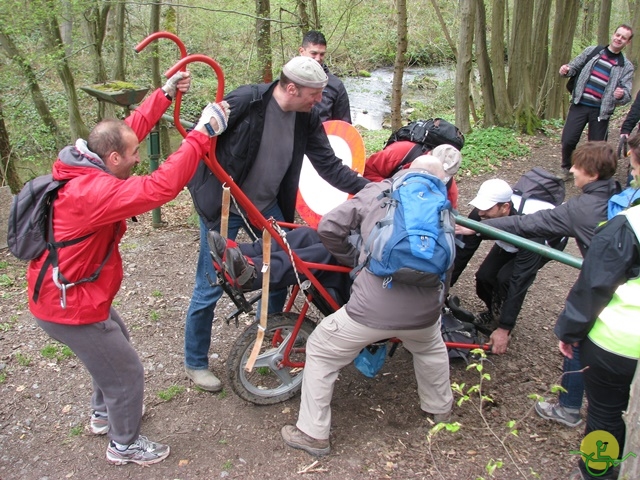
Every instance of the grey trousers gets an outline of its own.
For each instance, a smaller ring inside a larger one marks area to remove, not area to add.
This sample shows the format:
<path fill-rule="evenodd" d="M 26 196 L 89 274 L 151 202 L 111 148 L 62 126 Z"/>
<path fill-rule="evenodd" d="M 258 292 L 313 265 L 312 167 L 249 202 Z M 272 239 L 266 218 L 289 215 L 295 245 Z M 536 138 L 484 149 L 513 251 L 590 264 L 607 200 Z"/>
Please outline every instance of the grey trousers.
<path fill-rule="evenodd" d="M 92 409 L 101 412 L 107 412 L 109 421 L 109 437 L 116 442 L 125 445 L 135 442 L 140 432 L 144 391 L 144 371 L 143 366 L 136 352 L 130 343 L 127 329 L 117 312 L 111 307 L 109 318 L 105 321 L 84 325 L 64 325 L 36 319 L 37 324 L 52 338 L 68 346 L 85 366 L 92 377 L 93 389 L 91 404 Z"/>
<path fill-rule="evenodd" d="M 375 329 L 358 323 L 351 319 L 344 308 L 323 319 L 308 339 L 306 347 L 306 356 L 302 387 L 302 395 L 297 428 L 315 439 L 328 439 L 331 425 L 331 409 L 330 404 L 336 379 L 340 369 L 353 361 L 362 348 L 372 343 L 392 337 L 396 337 L 402 340 L 404 347 L 412 353 L 421 407 L 423 411 L 434 414 L 442 414 L 451 411 L 453 400 L 449 377 L 449 361 L 447 351 L 440 330 L 440 321 L 430 327 L 414 330 L 387 330 Z"/>

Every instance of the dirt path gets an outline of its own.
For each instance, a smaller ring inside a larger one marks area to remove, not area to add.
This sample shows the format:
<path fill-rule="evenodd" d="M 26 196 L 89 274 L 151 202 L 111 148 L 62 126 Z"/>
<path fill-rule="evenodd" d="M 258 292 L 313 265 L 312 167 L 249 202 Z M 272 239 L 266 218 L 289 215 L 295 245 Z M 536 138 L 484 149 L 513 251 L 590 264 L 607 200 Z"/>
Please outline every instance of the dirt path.
<path fill-rule="evenodd" d="M 142 431 L 152 439 L 171 444 L 172 454 L 166 461 L 147 469 L 135 466 L 111 467 L 104 459 L 107 440 L 88 433 L 90 379 L 84 368 L 74 357 L 44 358 L 53 343 L 32 321 L 26 303 L 24 265 L 14 260 L 7 251 L 0 252 L 0 475 L 0 479 L 144 479 L 295 478 L 315 460 L 305 453 L 284 447 L 279 434 L 281 426 L 296 420 L 300 397 L 273 406 L 257 407 L 242 400 L 229 389 L 224 362 L 241 330 L 216 320 L 210 365 L 223 380 L 226 389 L 217 396 L 192 388 L 183 375 L 183 323 L 192 288 L 199 232 L 186 222 L 192 208 L 185 192 L 162 210 L 169 227 L 152 231 L 149 214 L 131 226 L 121 246 L 126 276 L 116 306 L 127 324 L 146 371 L 146 412 Z M 484 371 L 492 375 L 482 388 L 495 402 L 483 411 L 489 428 L 468 401 L 455 408 L 453 419 L 463 426 L 455 433 L 439 432 L 429 446 L 426 434 L 431 425 L 420 414 L 410 353 L 400 348 L 375 379 L 367 379 L 350 365 L 341 373 L 333 399 L 332 455 L 322 459 L 303 476 L 307 478 L 340 479 L 381 478 L 428 478 L 461 479 L 489 478 L 484 467 L 493 459 L 505 462 L 493 475 L 498 479 L 523 478 L 518 468 L 529 478 L 563 479 L 578 459 L 568 452 L 579 445 L 582 431 L 543 421 L 532 410 L 531 393 L 544 395 L 550 385 L 559 381 L 561 361 L 552 327 L 578 271 L 552 261 L 541 271 L 526 300 L 507 355 L 491 357 Z M 559 164 L 558 139 L 533 137 L 531 158 L 506 161 L 498 174 L 459 178 L 461 212 L 468 213 L 467 204 L 483 180 L 497 175 L 513 184 L 520 174 L 537 164 L 557 173 Z M 481 307 L 474 294 L 473 273 L 478 263 L 475 259 L 453 290 L 471 309 Z M 462 361 L 451 364 L 451 381 L 471 385 L 479 383 L 478 372 L 467 371 Z M 511 435 L 505 423 L 517 419 L 518 436 Z M 216 310 L 219 319 L 230 308 L 225 297 L 225 307 Z M 173 389 L 177 392 L 170 401 L 159 398 Z M 578 256 L 574 242 L 566 250 Z M 510 458 L 497 439 L 506 443 Z M 577 193 L 572 186 L 567 194 Z"/>

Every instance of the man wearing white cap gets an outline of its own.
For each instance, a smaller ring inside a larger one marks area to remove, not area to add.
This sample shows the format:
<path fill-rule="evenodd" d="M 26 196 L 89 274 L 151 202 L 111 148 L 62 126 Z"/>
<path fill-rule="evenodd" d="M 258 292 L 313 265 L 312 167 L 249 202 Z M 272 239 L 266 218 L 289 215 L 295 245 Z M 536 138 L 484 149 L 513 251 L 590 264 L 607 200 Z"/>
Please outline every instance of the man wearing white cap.
<path fill-rule="evenodd" d="M 266 84 L 241 86 L 224 97 L 232 111 L 225 136 L 218 137 L 216 152 L 217 160 L 265 217 L 293 222 L 298 184 L 303 158 L 305 153 L 322 178 L 341 191 L 355 194 L 368 182 L 342 163 L 334 154 L 314 105 L 320 102 L 328 79 L 320 64 L 312 58 L 299 56 L 292 59 L 283 68 L 279 80 Z M 220 228 L 222 185 L 202 161 L 188 186 L 200 219 L 200 253 L 197 266 L 195 287 L 186 319 L 185 332 L 185 369 L 188 377 L 198 386 L 209 391 L 219 391 L 223 385 L 208 368 L 208 355 L 215 304 L 222 294 L 221 287 L 211 287 L 207 278 L 216 278 L 207 244 L 207 230 Z M 239 212 L 232 206 L 229 221 L 229 238 L 234 239 L 240 228 L 247 228 Z"/>
<path fill-rule="evenodd" d="M 541 256 L 525 249 L 519 249 L 512 245 L 502 241 L 497 240 L 475 274 L 477 295 L 485 304 L 488 310 L 474 316 L 474 322 L 487 332 L 493 330 L 489 342 L 492 346 L 492 353 L 501 354 L 506 352 L 509 340 L 509 335 L 515 324 L 528 290 L 535 279 L 538 271 L 548 260 Z M 468 217 L 477 221 L 508 216 L 517 214 L 512 200 L 519 200 L 506 181 L 498 179 L 490 179 L 482 184 L 476 196 L 469 204 L 475 207 Z M 451 285 L 453 286 L 480 244 L 483 238 L 472 230 L 457 225 L 455 232 L 462 235 L 464 247 L 457 246 Z M 524 205 L 524 214 L 544 208 L 553 208 L 554 204 L 530 199 Z M 554 248 L 567 243 L 559 239 L 552 239 L 545 241 Z M 457 299 L 450 299 L 449 306 L 457 313 Z M 545 243 L 544 239 L 531 239 L 540 243 Z"/>

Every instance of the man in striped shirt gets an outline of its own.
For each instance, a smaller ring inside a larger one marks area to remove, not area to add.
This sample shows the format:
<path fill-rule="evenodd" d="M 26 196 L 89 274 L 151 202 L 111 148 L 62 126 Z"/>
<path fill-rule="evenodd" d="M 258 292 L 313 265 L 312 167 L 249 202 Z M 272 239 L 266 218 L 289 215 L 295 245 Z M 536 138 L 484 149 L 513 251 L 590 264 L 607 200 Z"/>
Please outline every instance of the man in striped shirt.
<path fill-rule="evenodd" d="M 568 77 L 576 77 L 575 87 L 572 93 L 571 104 L 562 134 L 562 170 L 565 181 L 571 178 L 571 156 L 579 141 L 585 125 L 589 124 L 588 140 L 607 140 L 609 120 L 616 106 L 630 103 L 634 66 L 621 52 L 634 35 L 631 26 L 623 24 L 618 27 L 612 37 L 609 45 L 605 47 L 597 46 L 589 47 L 569 63 L 561 66 L 559 70 L 560 75 Z"/>

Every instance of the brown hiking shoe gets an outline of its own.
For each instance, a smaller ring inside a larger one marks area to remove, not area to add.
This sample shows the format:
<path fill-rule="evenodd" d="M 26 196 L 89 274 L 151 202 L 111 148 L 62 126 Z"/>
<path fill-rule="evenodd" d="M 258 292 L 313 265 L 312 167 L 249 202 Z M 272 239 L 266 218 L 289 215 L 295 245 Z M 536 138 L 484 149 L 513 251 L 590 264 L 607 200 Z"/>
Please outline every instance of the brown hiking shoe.
<path fill-rule="evenodd" d="M 293 425 L 285 425 L 281 430 L 281 434 L 284 441 L 287 445 L 294 448 L 303 450 L 313 455 L 320 456 L 328 455 L 330 452 L 330 446 L 329 439 L 322 440 L 313 438 L 303 432 Z"/>

